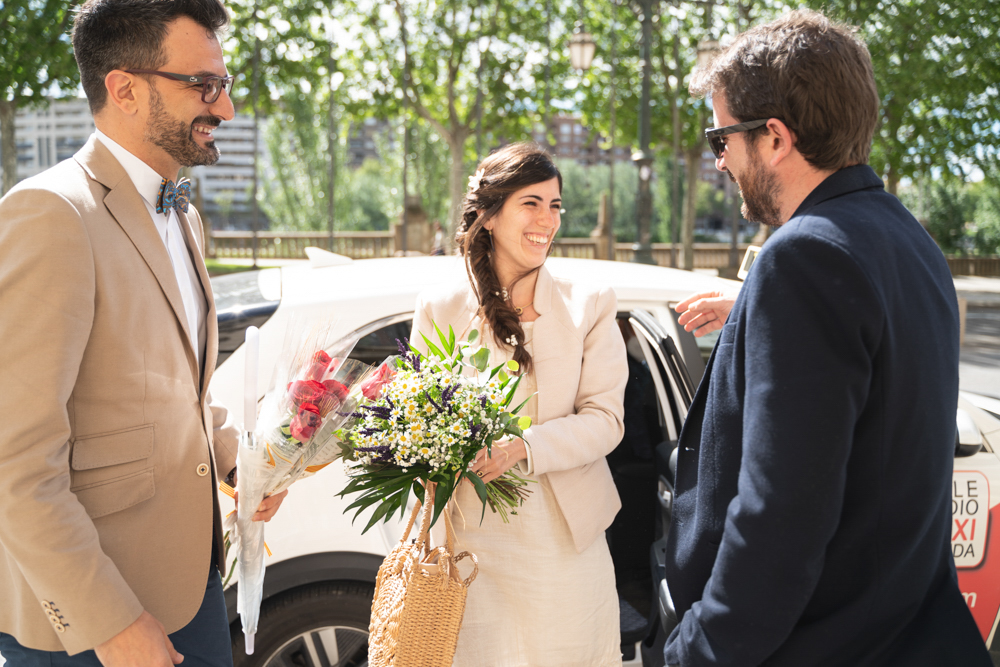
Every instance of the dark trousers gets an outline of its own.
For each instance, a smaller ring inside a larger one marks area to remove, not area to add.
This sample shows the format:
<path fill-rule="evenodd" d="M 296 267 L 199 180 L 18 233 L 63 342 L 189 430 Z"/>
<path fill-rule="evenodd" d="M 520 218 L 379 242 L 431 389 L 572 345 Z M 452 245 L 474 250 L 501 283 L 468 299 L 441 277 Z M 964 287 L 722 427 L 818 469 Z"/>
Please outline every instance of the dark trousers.
<path fill-rule="evenodd" d="M 213 564 L 210 569 L 206 590 L 200 609 L 188 626 L 168 635 L 176 650 L 184 656 L 181 667 L 233 667 L 230 635 L 221 579 L 217 567 Z M 0 654 L 6 661 L 5 667 L 102 667 L 93 650 L 70 656 L 65 652 L 48 652 L 23 647 L 11 635 L 0 633 Z"/>

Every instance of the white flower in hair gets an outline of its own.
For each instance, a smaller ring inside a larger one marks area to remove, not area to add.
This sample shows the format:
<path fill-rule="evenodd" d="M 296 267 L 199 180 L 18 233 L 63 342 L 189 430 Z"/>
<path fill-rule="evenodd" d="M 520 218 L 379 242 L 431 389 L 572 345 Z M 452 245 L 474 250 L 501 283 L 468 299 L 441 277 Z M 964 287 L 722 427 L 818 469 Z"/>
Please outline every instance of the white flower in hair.
<path fill-rule="evenodd" d="M 506 339 L 505 340 L 507 343 L 514 347 L 516 347 L 518 343 L 517 340 L 516 335 L 512 335 Z"/>
<path fill-rule="evenodd" d="M 470 176 L 468 181 L 470 192 L 474 193 L 479 189 L 481 181 L 484 175 L 484 170 L 480 169 L 474 175 Z"/>

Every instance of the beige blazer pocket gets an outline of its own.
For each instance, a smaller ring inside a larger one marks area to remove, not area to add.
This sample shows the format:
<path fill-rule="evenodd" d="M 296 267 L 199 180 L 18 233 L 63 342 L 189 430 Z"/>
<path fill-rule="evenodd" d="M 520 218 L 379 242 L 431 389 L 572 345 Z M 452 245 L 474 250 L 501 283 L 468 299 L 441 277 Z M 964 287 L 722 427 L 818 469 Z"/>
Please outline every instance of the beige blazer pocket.
<path fill-rule="evenodd" d="M 91 518 L 97 518 L 129 508 L 152 497 L 155 491 L 153 466 L 137 470 L 143 463 L 129 466 L 123 465 L 138 462 L 147 462 L 154 450 L 154 424 L 147 424 L 116 431 L 79 437 L 74 443 L 70 462 L 72 470 L 77 471 L 71 491 L 75 494 Z"/>
<path fill-rule="evenodd" d="M 94 519 L 126 509 L 153 497 L 155 490 L 153 468 L 145 470 L 118 478 L 92 484 L 72 490 L 91 518 Z"/>
<path fill-rule="evenodd" d="M 71 469 L 76 470 L 88 470 L 131 462 L 150 457 L 153 451 L 154 439 L 154 424 L 148 424 L 112 432 L 92 435 L 77 438 L 74 444 L 71 460 Z"/>

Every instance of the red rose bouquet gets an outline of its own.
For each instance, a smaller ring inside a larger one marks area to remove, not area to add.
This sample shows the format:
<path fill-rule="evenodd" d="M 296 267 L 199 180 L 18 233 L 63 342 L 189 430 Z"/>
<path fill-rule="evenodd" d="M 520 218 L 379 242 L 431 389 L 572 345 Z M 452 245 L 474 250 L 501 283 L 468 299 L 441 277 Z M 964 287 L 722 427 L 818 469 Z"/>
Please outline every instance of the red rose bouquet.
<path fill-rule="evenodd" d="M 261 599 L 264 569 L 264 524 L 251 521 L 254 511 L 265 497 L 281 492 L 296 481 L 319 471 L 341 455 L 342 449 L 338 432 L 364 399 L 363 390 L 373 369 L 365 363 L 347 358 L 357 339 L 335 341 L 330 326 L 310 330 L 292 323 L 270 387 L 262 400 L 255 422 L 248 415 L 255 406 L 251 398 L 246 423 L 253 423 L 241 439 L 237 460 L 237 489 L 240 500 L 238 512 L 227 520 L 230 547 L 237 555 L 239 583 L 238 606 L 243 624 L 247 654 L 252 653 Z M 256 398 L 254 378 L 249 383 Z M 248 365 L 251 352 L 248 348 Z"/>

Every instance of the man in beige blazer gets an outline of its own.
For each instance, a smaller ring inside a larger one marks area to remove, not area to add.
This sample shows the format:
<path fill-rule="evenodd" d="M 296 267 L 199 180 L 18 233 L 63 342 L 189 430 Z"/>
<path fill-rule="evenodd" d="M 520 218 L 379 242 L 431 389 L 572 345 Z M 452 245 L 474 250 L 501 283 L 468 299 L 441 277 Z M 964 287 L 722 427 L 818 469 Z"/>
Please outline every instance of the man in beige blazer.
<path fill-rule="evenodd" d="M 229 20 L 218 0 L 89 0 L 79 11 L 73 32 L 75 53 L 98 131 L 73 158 L 16 186 L 0 202 L 0 612 L 0 650 L 10 667 L 25 665 L 168 665 L 177 663 L 227 665 L 232 658 L 219 572 L 224 566 L 216 481 L 235 467 L 236 434 L 223 407 L 212 403 L 208 388 L 217 357 L 216 311 L 202 256 L 204 240 L 198 212 L 185 206 L 183 186 L 172 195 L 163 181 L 176 181 L 180 167 L 214 163 L 218 157 L 211 130 L 234 115 L 228 76 L 217 34 Z M 262 505 L 257 517 L 265 521 L 277 510 L 281 497 Z"/>

